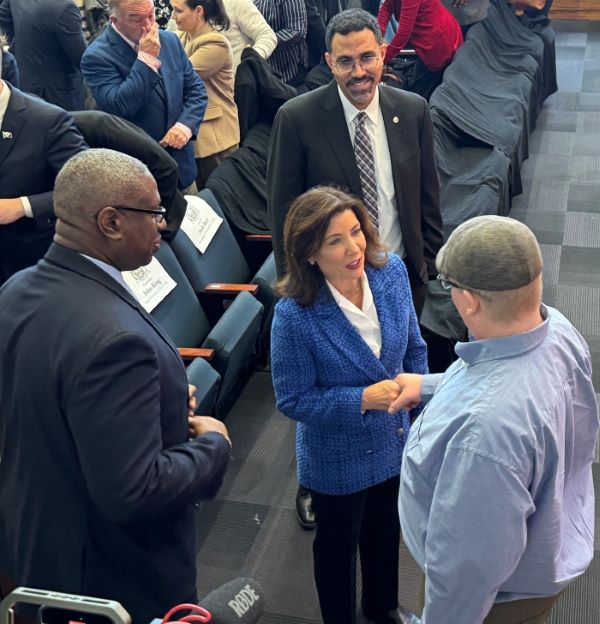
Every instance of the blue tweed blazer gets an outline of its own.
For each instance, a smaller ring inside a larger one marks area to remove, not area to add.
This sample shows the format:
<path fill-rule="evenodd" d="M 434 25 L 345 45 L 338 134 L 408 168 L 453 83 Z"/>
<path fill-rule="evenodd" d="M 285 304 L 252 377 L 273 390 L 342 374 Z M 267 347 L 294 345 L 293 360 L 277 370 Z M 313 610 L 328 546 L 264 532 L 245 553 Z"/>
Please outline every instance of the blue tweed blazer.
<path fill-rule="evenodd" d="M 295 300 L 283 298 L 276 306 L 272 328 L 272 374 L 278 410 L 297 421 L 296 447 L 299 483 L 309 488 L 327 494 L 341 495 L 359 491 L 399 474 L 403 448 L 408 435 L 409 421 L 407 411 L 391 416 L 382 411 L 361 412 L 361 396 L 365 387 L 401 372 L 427 373 L 426 346 L 420 334 L 405 266 L 400 258 L 391 254 L 387 265 L 379 269 L 367 266 L 366 270 L 381 327 L 382 341 L 381 356 L 377 358 L 337 305 L 328 288 L 324 286 L 313 306 L 302 307 Z"/>

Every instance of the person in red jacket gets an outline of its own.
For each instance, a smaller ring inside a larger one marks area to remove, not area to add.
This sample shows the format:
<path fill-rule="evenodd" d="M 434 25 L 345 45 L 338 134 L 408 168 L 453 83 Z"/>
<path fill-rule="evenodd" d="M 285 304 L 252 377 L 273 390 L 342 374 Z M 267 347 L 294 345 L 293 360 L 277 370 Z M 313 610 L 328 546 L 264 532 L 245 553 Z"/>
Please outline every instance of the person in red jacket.
<path fill-rule="evenodd" d="M 436 76 L 429 76 L 432 88 L 428 89 L 428 95 L 441 80 L 442 71 L 451 61 L 456 51 L 463 42 L 463 36 L 459 25 L 455 18 L 442 4 L 440 0 L 385 0 L 379 9 L 378 22 L 384 36 L 392 15 L 396 17 L 399 23 L 395 34 L 387 49 L 384 60 L 385 64 L 389 64 L 405 47 L 414 48 L 420 62 L 416 70 L 416 74 L 429 73 L 436 73 Z M 424 94 L 419 89 L 411 89 Z"/>

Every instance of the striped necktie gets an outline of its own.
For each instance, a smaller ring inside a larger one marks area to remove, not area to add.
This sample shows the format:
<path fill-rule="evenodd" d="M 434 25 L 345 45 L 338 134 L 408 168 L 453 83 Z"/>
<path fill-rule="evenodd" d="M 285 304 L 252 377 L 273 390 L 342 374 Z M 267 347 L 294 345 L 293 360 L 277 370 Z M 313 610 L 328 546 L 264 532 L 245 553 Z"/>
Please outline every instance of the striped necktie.
<path fill-rule="evenodd" d="M 360 112 L 357 116 L 358 121 L 355 134 L 354 149 L 356 161 L 359 172 L 363 196 L 363 200 L 369 214 L 375 226 L 378 227 L 377 185 L 374 165 L 373 152 L 371 141 L 365 126 L 365 120 L 367 116 L 365 112 Z"/>

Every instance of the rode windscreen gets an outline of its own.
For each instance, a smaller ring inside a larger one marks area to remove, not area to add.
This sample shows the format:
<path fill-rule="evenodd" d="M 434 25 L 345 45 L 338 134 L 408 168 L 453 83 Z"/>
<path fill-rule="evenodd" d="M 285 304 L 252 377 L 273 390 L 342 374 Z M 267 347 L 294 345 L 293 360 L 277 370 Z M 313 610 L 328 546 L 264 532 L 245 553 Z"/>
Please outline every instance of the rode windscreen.
<path fill-rule="evenodd" d="M 200 606 L 208 610 L 212 615 L 211 624 L 256 624 L 264 609 L 264 591 L 258 582 L 250 578 L 237 578 L 215 589 L 199 602 Z"/>

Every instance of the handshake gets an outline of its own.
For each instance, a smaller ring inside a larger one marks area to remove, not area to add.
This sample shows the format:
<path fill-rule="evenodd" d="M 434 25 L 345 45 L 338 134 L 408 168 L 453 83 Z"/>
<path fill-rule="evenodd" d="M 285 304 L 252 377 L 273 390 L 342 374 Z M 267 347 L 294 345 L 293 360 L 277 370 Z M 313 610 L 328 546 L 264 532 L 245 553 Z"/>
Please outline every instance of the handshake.
<path fill-rule="evenodd" d="M 361 399 L 361 408 L 363 411 L 370 410 L 381 410 L 393 414 L 403 410 L 409 410 L 418 406 L 421 401 L 421 389 L 422 375 L 418 374 L 405 373 L 401 373 L 393 379 L 387 379 L 366 387 L 363 391 Z"/>

